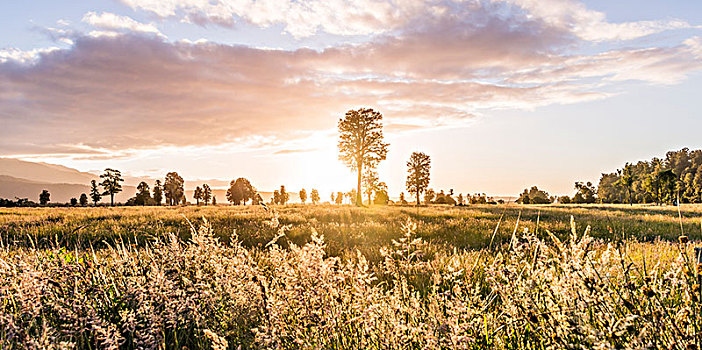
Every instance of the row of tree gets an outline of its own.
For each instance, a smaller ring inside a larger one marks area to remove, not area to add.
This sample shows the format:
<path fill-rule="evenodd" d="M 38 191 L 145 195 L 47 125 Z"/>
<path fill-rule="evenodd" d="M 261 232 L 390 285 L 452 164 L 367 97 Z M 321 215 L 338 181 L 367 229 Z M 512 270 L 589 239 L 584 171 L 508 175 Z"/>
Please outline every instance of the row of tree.
<path fill-rule="evenodd" d="M 520 195 L 518 202 L 527 204 L 532 203 L 539 204 L 557 201 L 562 204 L 575 203 L 650 203 L 663 204 L 690 203 L 702 203 L 702 150 L 691 150 L 684 148 L 680 150 L 667 152 L 665 158 L 654 158 L 649 161 L 639 161 L 635 163 L 626 163 L 622 168 L 610 173 L 603 173 L 596 188 L 591 182 L 575 182 L 575 193 L 572 197 L 564 196 L 556 198 L 534 186 Z"/>
<path fill-rule="evenodd" d="M 623 168 L 611 173 L 603 173 L 599 182 L 597 196 L 599 201 L 605 203 L 674 203 L 678 201 L 685 203 L 702 203 L 702 150 L 690 150 L 686 147 L 678 151 L 667 152 L 665 158 L 654 158 L 649 161 L 640 161 L 636 163 L 626 163 Z"/>

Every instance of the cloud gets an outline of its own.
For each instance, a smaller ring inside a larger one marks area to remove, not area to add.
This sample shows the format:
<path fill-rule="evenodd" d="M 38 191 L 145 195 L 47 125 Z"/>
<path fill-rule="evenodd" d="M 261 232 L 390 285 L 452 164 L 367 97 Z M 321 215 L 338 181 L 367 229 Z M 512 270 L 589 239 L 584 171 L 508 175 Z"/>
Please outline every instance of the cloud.
<path fill-rule="evenodd" d="M 123 31 L 125 30 L 137 33 L 147 33 L 159 35 L 162 35 L 158 29 L 154 24 L 147 24 L 141 23 L 127 16 L 121 16 L 107 12 L 98 13 L 94 12 L 88 12 L 83 16 L 82 21 L 98 28 L 110 31 Z"/>
<path fill-rule="evenodd" d="M 0 63 L 6 63 L 11 61 L 13 62 L 26 64 L 36 62 L 42 55 L 47 54 L 53 51 L 59 50 L 59 47 L 49 47 L 47 48 L 41 48 L 29 50 L 21 50 L 16 48 L 0 49 Z"/>
<path fill-rule="evenodd" d="M 684 21 L 678 20 L 638 21 L 634 22 L 612 23 L 607 21 L 604 13 L 588 9 L 582 2 L 574 0 L 492 0 L 493 2 L 506 3 L 523 8 L 531 17 L 538 18 L 551 27 L 569 31 L 583 40 L 595 42 L 617 40 L 630 40 L 669 30 L 688 28 L 694 27 Z"/>
<path fill-rule="evenodd" d="M 291 0 L 172 0 L 168 1 L 152 0 L 120 0 L 133 9 L 146 11 L 163 18 L 174 17 L 201 25 L 213 24 L 231 27 L 237 19 L 265 28 L 280 23 L 286 32 L 298 38 L 312 36 L 320 31 L 338 35 L 377 35 L 410 28 L 432 18 L 442 18 L 457 10 L 495 5 L 508 5 L 520 8 L 528 17 L 538 19 L 551 28 L 567 31 L 584 40 L 591 41 L 630 40 L 672 29 L 692 28 L 687 22 L 679 20 L 641 21 L 617 23 L 608 22 L 604 13 L 588 9 L 582 2 L 574 0 L 309 0 L 305 1 Z"/>
<path fill-rule="evenodd" d="M 168 41 L 161 37 L 106 29 L 72 37 L 75 43 L 69 48 L 35 52 L 18 50 L 0 55 L 0 155 L 26 154 L 60 144 L 64 150 L 79 146 L 81 157 L 90 157 L 85 150 L 100 150 L 91 156 L 104 157 L 106 153 L 124 154 L 133 150 L 153 150 L 168 147 L 214 147 L 225 144 L 227 151 L 255 146 L 300 149 L 292 142 L 314 132 L 334 129 L 339 117 L 348 109 L 367 105 L 383 112 L 389 133 L 470 125 L 474 117 L 498 109 L 527 109 L 554 104 L 565 104 L 602 99 L 622 92 L 618 87 L 621 81 L 640 81 L 651 84 L 673 84 L 700 68 L 700 38 L 691 38 L 673 47 L 615 48 L 587 54 L 571 52 L 578 40 L 569 29 L 555 29 L 541 17 L 535 18 L 516 6 L 498 7 L 472 3 L 436 16 L 400 33 L 388 33 L 359 44 L 342 44 L 319 51 L 302 48 L 288 51 L 219 44 L 206 41 Z M 168 16 L 168 8 L 158 10 Z"/>
<path fill-rule="evenodd" d="M 192 0 L 161 1 L 156 0 L 122 0 L 122 2 L 134 9 L 146 11 L 161 17 L 180 17 L 185 20 L 202 25 L 211 24 L 230 26 L 238 19 L 257 26 L 266 27 L 279 24 L 283 25 L 284 31 L 296 37 L 311 36 L 320 30 L 328 33 L 340 35 L 364 35 L 385 33 L 401 27 L 423 14 L 446 11 L 446 6 L 439 1 L 405 0 L 310 0 L 306 1 L 284 0 L 214 0 L 210 1 Z"/>

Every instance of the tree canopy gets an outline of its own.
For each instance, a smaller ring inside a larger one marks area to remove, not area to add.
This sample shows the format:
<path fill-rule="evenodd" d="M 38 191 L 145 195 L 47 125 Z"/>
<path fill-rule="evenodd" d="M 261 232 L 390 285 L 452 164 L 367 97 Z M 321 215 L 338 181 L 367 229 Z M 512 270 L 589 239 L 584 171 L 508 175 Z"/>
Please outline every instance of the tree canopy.
<path fill-rule="evenodd" d="M 256 189 L 252 185 L 248 179 L 241 177 L 230 182 L 230 186 L 226 193 L 227 200 L 232 204 L 239 205 L 243 202 L 246 206 L 246 202 L 251 199 L 254 199 L 256 194 Z"/>
<path fill-rule="evenodd" d="M 339 159 L 345 163 L 348 167 L 357 172 L 357 182 L 356 197 L 354 198 L 355 204 L 360 205 L 362 189 L 361 187 L 362 177 L 364 167 L 372 168 L 376 167 L 379 162 L 386 159 L 389 144 L 384 142 L 382 119 L 382 114 L 369 108 L 363 108 L 356 110 L 349 110 L 342 119 L 339 120 L 338 127 L 340 135 L 338 143 L 339 153 Z"/>
<path fill-rule="evenodd" d="M 170 172 L 166 175 L 163 187 L 163 191 L 165 195 L 167 205 L 178 205 L 182 201 L 184 201 L 184 179 L 176 172 Z"/>
<path fill-rule="evenodd" d="M 115 169 L 107 168 L 103 174 L 99 176 L 103 180 L 101 184 L 104 190 L 103 195 L 110 195 L 110 202 L 111 206 L 114 206 L 114 195 L 122 191 L 122 187 L 120 183 L 125 180 L 121 177 L 121 172 Z"/>
<path fill-rule="evenodd" d="M 414 193 L 416 197 L 416 204 L 420 205 L 420 196 L 428 187 L 430 180 L 430 176 L 431 162 L 430 158 L 427 154 L 420 152 L 413 152 L 410 157 L 407 163 L 407 168 L 408 174 L 406 182 L 406 187 L 409 193 Z"/>

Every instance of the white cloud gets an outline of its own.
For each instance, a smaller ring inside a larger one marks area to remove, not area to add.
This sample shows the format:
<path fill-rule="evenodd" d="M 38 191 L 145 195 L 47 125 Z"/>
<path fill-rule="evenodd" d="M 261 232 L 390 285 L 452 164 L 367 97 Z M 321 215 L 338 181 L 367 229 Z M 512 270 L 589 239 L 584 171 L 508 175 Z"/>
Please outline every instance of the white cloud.
<path fill-rule="evenodd" d="M 583 3 L 575 0 L 491 0 L 495 2 L 507 3 L 518 6 L 528 11 L 530 17 L 541 19 L 548 25 L 570 31 L 575 35 L 584 40 L 596 42 L 600 41 L 623 40 L 629 40 L 669 30 L 693 27 L 685 21 L 677 20 L 640 21 L 633 22 L 613 23 L 608 22 L 604 13 L 588 9 Z"/>
<path fill-rule="evenodd" d="M 318 30 L 333 34 L 346 35 L 365 35 L 382 33 L 397 29 L 426 11 L 435 11 L 435 6 L 423 0 L 310 0 L 306 1 L 282 0 L 175 0 L 168 1 L 149 0 L 121 0 L 134 9 L 144 10 L 162 17 L 172 17 L 181 15 L 185 20 L 199 24 L 213 23 L 228 26 L 232 25 L 236 16 L 257 26 L 266 27 L 276 24 L 283 24 L 285 32 L 297 37 L 313 36 Z"/>
<path fill-rule="evenodd" d="M 203 25 L 209 23 L 231 26 L 237 18 L 261 27 L 282 24 L 285 32 L 297 37 L 305 37 L 313 35 L 320 31 L 341 35 L 369 35 L 386 33 L 400 29 L 408 29 L 413 24 L 419 24 L 476 7 L 483 7 L 486 3 L 509 4 L 523 9 L 529 18 L 541 20 L 551 27 L 570 32 L 583 40 L 592 41 L 630 40 L 672 29 L 693 28 L 687 22 L 679 20 L 668 20 L 613 23 L 608 22 L 604 13 L 588 9 L 583 3 L 576 0 L 303 0 L 120 0 L 132 8 L 147 11 L 161 17 L 180 17 L 187 21 Z"/>
<path fill-rule="evenodd" d="M 161 34 L 157 27 L 153 24 L 147 24 L 141 23 L 127 16 L 120 16 L 112 13 L 104 12 L 99 14 L 95 12 L 88 12 L 83 17 L 82 21 L 98 28 L 110 31 L 118 31 L 125 30 L 138 33 L 147 33 L 161 35 Z"/>
<path fill-rule="evenodd" d="M 0 63 L 5 63 L 10 61 L 25 64 L 34 63 L 43 55 L 60 49 L 57 47 L 49 47 L 47 48 L 41 48 L 29 50 L 21 50 L 16 48 L 0 49 Z"/>

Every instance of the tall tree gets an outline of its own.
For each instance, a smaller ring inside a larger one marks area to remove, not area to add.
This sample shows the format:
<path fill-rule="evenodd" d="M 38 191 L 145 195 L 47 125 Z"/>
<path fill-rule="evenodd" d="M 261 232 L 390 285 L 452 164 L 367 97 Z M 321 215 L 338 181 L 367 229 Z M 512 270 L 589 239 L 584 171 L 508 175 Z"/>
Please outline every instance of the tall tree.
<path fill-rule="evenodd" d="M 299 191 L 299 198 L 304 205 L 307 199 L 307 193 L 305 189 L 304 188 Z"/>
<path fill-rule="evenodd" d="M 91 185 L 90 196 L 95 206 L 97 206 L 97 204 L 101 199 L 102 195 L 98 188 L 98 186 L 96 180 L 91 180 Z"/>
<path fill-rule="evenodd" d="M 660 183 L 660 196 L 661 202 L 668 203 L 672 204 L 676 199 L 675 191 L 678 178 L 675 174 L 672 169 L 668 169 L 660 171 L 656 175 Z"/>
<path fill-rule="evenodd" d="M 382 130 L 382 114 L 369 108 L 363 108 L 356 110 L 350 110 L 346 113 L 344 118 L 339 120 L 338 127 L 340 135 L 338 146 L 340 152 L 339 159 L 343 161 L 348 167 L 357 172 L 357 186 L 355 202 L 356 205 L 361 205 L 361 186 L 363 170 L 364 167 L 374 168 L 381 161 L 386 159 L 389 144 L 385 143 Z"/>
<path fill-rule="evenodd" d="M 184 182 L 183 177 L 179 176 L 177 172 L 169 172 L 166 176 L 163 186 L 163 191 L 165 195 L 167 204 L 172 206 L 177 205 L 183 200 L 184 196 Z"/>
<path fill-rule="evenodd" d="M 153 190 L 153 200 L 155 201 L 156 205 L 160 206 L 162 202 L 163 196 L 162 188 L 160 180 L 156 180 Z"/>
<path fill-rule="evenodd" d="M 207 184 L 203 184 L 202 189 L 202 198 L 205 203 L 206 207 L 208 205 L 212 197 L 212 191 L 209 185 Z"/>
<path fill-rule="evenodd" d="M 196 201 L 196 205 L 199 206 L 200 201 L 203 197 L 203 192 L 201 187 L 197 186 L 195 190 L 194 191 L 193 197 Z"/>
<path fill-rule="evenodd" d="M 99 177 L 103 179 L 101 185 L 104 191 L 102 195 L 110 195 L 110 200 L 111 206 L 114 206 L 114 195 L 122 191 L 122 187 L 120 183 L 125 180 L 121 177 L 121 172 L 115 169 L 107 168 L 104 173 Z"/>
<path fill-rule="evenodd" d="M 431 162 L 430 158 L 427 154 L 420 152 L 413 152 L 410 157 L 409 161 L 407 162 L 408 174 L 406 183 L 406 187 L 409 193 L 414 193 L 416 197 L 416 205 L 420 205 L 420 196 L 428 187 L 430 180 L 430 174 Z"/>
<path fill-rule="evenodd" d="M 633 186 L 636 180 L 636 175 L 633 173 L 631 164 L 626 163 L 623 170 L 619 183 L 626 189 L 627 193 L 627 198 L 630 205 L 633 205 L 633 201 L 632 192 Z"/>
<path fill-rule="evenodd" d="M 49 203 L 50 199 L 50 194 L 48 190 L 44 189 L 40 194 L 39 197 L 40 203 L 41 205 L 45 205 Z"/>
<path fill-rule="evenodd" d="M 310 197 L 311 201 L 314 205 L 318 204 L 320 200 L 319 193 L 317 189 L 312 189 Z"/>
<path fill-rule="evenodd" d="M 336 203 L 334 204 L 341 205 L 343 202 L 344 194 L 341 192 L 337 192 L 334 202 Z"/>
<path fill-rule="evenodd" d="M 285 205 L 289 200 L 289 194 L 287 193 L 284 185 L 281 185 L 279 193 L 280 203 L 281 205 Z"/>
<path fill-rule="evenodd" d="M 135 203 L 137 205 L 142 205 L 142 206 L 150 203 L 151 201 L 151 197 L 149 185 L 145 182 L 143 181 L 139 183 L 137 187 L 137 191 Z"/>
<path fill-rule="evenodd" d="M 84 193 L 82 193 L 79 199 L 80 205 L 83 206 L 87 206 L 88 200 L 88 198 L 86 194 Z"/>

